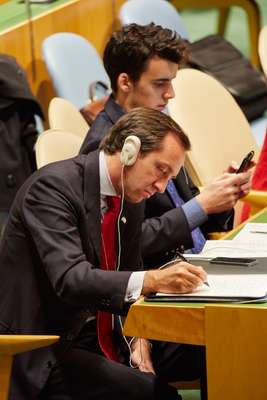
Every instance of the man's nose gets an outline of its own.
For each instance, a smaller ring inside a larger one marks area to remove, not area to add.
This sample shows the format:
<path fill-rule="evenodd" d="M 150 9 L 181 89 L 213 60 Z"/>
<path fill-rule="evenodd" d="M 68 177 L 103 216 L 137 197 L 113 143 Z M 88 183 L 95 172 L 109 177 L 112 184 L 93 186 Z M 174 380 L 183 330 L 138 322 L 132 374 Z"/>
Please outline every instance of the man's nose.
<path fill-rule="evenodd" d="M 155 184 L 153 185 L 157 192 L 162 193 L 166 192 L 165 191 L 167 186 L 168 181 L 167 177 L 165 180 L 165 178 L 163 179 L 159 179 L 153 183 Z"/>
<path fill-rule="evenodd" d="M 167 91 L 164 94 L 164 98 L 168 100 L 173 98 L 175 97 L 175 93 L 172 85 L 171 83 L 170 86 L 169 86 Z"/>

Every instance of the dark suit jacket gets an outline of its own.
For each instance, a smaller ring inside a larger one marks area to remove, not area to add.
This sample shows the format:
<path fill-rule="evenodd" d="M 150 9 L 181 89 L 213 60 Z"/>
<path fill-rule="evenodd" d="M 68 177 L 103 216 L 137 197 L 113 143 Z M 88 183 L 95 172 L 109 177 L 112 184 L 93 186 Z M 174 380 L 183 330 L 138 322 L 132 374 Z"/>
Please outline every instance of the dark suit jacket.
<path fill-rule="evenodd" d="M 145 220 L 142 226 L 142 253 L 145 266 L 150 267 L 160 265 L 172 259 L 175 255 L 176 251 L 181 251 L 193 247 L 191 232 L 185 215 L 181 207 L 175 208 L 171 198 L 167 192 L 163 194 L 156 194 L 146 201 L 145 214 Z M 96 149 L 102 138 L 124 113 L 123 109 L 115 102 L 111 95 L 106 104 L 104 109 L 98 116 L 91 127 L 82 145 L 80 152 L 85 154 Z M 201 226 L 203 234 L 207 236 L 207 232 L 228 230 L 232 228 L 233 218 L 233 211 L 223 213 L 210 215 L 206 223 Z M 174 182 L 178 192 L 185 202 L 196 196 L 199 192 L 188 175 L 186 169 L 182 168 Z"/>
<path fill-rule="evenodd" d="M 69 344 L 77 335 L 88 316 L 94 314 L 96 310 L 103 310 L 119 314 L 125 314 L 127 309 L 124 298 L 131 271 L 142 269 L 140 245 L 141 222 L 143 218 L 143 205 L 125 203 L 123 213 L 124 218 L 120 225 L 121 237 L 121 271 L 103 271 L 99 269 L 100 261 L 100 240 L 101 236 L 98 151 L 86 156 L 79 156 L 73 159 L 51 164 L 32 175 L 21 188 L 15 200 L 0 248 L 0 333 L 29 334 L 57 334 L 62 337 L 59 344 L 16 356 L 13 369 L 10 399 L 30 400 L 36 398 L 46 381 L 51 367 Z"/>

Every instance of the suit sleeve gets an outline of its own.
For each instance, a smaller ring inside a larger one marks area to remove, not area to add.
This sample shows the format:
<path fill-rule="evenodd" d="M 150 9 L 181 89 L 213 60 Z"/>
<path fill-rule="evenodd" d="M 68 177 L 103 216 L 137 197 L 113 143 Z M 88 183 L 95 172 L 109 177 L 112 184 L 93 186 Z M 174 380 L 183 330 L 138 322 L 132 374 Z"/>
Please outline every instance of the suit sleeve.
<path fill-rule="evenodd" d="M 72 305 L 104 310 L 119 314 L 124 308 L 124 299 L 128 282 L 131 272 L 127 271 L 104 271 L 98 268 L 99 262 L 95 254 L 93 246 L 89 244 L 85 252 L 85 242 L 90 242 L 91 232 L 88 232 L 88 238 L 84 233 L 86 217 L 84 213 L 83 205 L 69 183 L 60 177 L 52 176 L 40 176 L 29 188 L 24 198 L 23 209 L 24 222 L 32 238 L 43 268 L 56 294 L 62 301 Z"/>
<path fill-rule="evenodd" d="M 147 259 L 151 257 L 155 258 L 163 253 L 167 253 L 173 250 L 183 251 L 184 249 L 192 247 L 193 244 L 190 229 L 184 213 L 181 207 L 177 208 L 174 208 L 163 213 L 162 216 L 146 218 L 142 225 L 142 252 L 145 264 Z"/>
<path fill-rule="evenodd" d="M 223 232 L 229 230 L 233 228 L 234 210 L 233 208 L 232 210 L 216 214 L 209 214 L 207 222 L 200 226 L 200 227 L 204 234 L 208 235 L 207 234 L 211 232 Z M 178 176 L 178 180 L 183 187 L 185 181 L 187 186 L 191 193 L 191 197 L 195 197 L 199 194 L 199 190 L 190 177 L 187 172 L 185 168 L 183 168 L 183 175 L 181 172 Z M 184 177 L 181 179 L 182 176 Z"/>
<path fill-rule="evenodd" d="M 234 209 L 232 209 L 232 210 L 218 214 L 213 214 L 209 215 L 208 221 L 204 223 L 201 227 L 204 233 L 209 234 L 207 233 L 214 232 L 224 232 L 232 229 L 233 227 L 234 213 Z"/>
<path fill-rule="evenodd" d="M 178 251 L 182 252 L 193 247 L 191 232 L 187 219 L 182 207 L 175 208 L 165 191 L 165 194 L 156 194 L 150 199 L 146 201 L 145 219 L 142 225 L 142 253 L 145 267 L 152 267 L 160 265 L 172 259 Z M 200 227 L 204 234 L 214 231 L 223 231 L 231 229 L 233 221 L 233 210 L 229 212 L 209 215 L 207 222 L 201 225 Z M 198 195 L 200 192 L 188 175 L 185 169 L 181 170 L 176 179 L 176 185 L 180 195 L 185 199 L 189 200 Z"/>

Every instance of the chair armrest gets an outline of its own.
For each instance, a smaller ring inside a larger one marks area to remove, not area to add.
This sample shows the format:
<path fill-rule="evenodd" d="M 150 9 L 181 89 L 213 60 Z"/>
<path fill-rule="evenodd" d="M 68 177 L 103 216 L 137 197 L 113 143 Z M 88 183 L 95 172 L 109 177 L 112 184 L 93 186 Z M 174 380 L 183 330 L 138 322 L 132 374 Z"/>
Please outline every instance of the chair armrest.
<path fill-rule="evenodd" d="M 228 234 L 229 231 L 226 231 L 222 232 L 212 232 L 208 233 L 208 239 L 211 240 L 219 240 L 223 239 L 226 234 Z"/>
<path fill-rule="evenodd" d="M 249 204 L 251 208 L 250 215 L 251 216 L 262 210 L 263 208 L 267 207 L 267 191 L 253 190 L 251 190 L 247 195 L 240 199 L 240 201 L 245 202 Z M 208 234 L 209 239 L 216 240 L 224 239 L 224 236 L 227 235 L 231 234 L 231 231 L 227 232 L 212 232 Z"/>
<path fill-rule="evenodd" d="M 253 214 L 258 211 L 267 206 L 267 191 L 253 190 L 251 190 L 247 195 L 240 199 L 242 202 L 246 202 L 249 203 L 252 209 L 252 214 Z"/>

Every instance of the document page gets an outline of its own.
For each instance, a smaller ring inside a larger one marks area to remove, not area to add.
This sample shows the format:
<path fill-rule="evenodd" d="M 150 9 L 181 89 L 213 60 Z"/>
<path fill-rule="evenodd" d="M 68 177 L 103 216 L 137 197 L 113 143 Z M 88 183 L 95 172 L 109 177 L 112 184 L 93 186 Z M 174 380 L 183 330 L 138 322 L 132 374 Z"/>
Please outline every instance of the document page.
<path fill-rule="evenodd" d="M 262 277 L 256 276 L 252 278 L 250 275 L 249 279 L 246 275 L 233 275 L 229 276 L 219 275 L 215 275 L 209 274 L 208 277 L 209 287 L 205 285 L 200 286 L 196 291 L 188 294 L 184 294 L 183 296 L 191 296 L 210 297 L 234 297 L 238 298 L 240 297 L 257 298 L 265 296 L 267 291 L 267 274 L 263 282 Z M 167 294 L 162 293 L 158 293 L 157 296 L 166 296 Z M 177 296 L 177 294 L 173 294 L 173 296 Z"/>
<path fill-rule="evenodd" d="M 250 267 L 216 264 L 209 263 L 209 261 L 194 258 L 189 260 L 192 264 L 202 266 L 207 273 L 209 286 L 203 285 L 197 288 L 195 292 L 183 295 L 181 296 L 198 297 L 227 297 L 240 298 L 244 297 L 249 298 L 259 298 L 265 296 L 267 292 L 267 259 L 259 259 L 256 265 Z M 158 293 L 157 296 L 172 296 L 162 293 Z M 177 297 L 177 294 L 172 295 Z"/>
<path fill-rule="evenodd" d="M 253 237 L 254 239 L 244 240 L 243 241 L 241 237 L 240 240 L 207 240 L 203 249 L 202 252 L 196 255 L 186 254 L 186 257 L 208 259 L 220 256 L 227 257 L 267 257 L 267 244 L 264 236 L 264 240 L 263 241 L 256 233 Z"/>
<path fill-rule="evenodd" d="M 239 233 L 235 236 L 234 241 L 241 241 L 245 242 L 250 241 L 253 243 L 259 243 L 259 245 L 263 247 L 261 248 L 267 247 L 267 224 L 265 223 L 247 223 Z"/>

